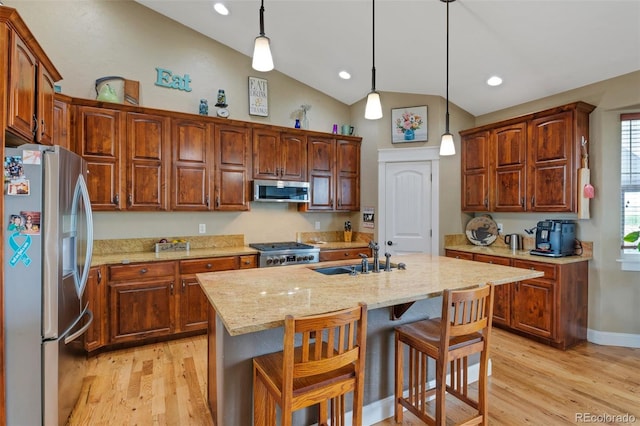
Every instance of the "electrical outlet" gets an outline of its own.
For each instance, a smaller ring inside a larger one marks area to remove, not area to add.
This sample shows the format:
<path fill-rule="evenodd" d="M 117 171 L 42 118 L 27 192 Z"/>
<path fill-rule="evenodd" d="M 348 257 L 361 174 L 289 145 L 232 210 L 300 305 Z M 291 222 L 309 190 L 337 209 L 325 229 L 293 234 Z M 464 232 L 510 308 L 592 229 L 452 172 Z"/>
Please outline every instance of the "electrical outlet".
<path fill-rule="evenodd" d="M 321 226 L 321 225 L 320 221 L 316 221 L 315 224 L 315 230 L 320 230 Z"/>
<path fill-rule="evenodd" d="M 497 223 L 497 225 L 498 233 L 501 234 L 503 233 L 503 224 L 501 223 Z"/>
<path fill-rule="evenodd" d="M 202 234 L 206 233 L 206 224 L 199 224 L 199 233 Z"/>

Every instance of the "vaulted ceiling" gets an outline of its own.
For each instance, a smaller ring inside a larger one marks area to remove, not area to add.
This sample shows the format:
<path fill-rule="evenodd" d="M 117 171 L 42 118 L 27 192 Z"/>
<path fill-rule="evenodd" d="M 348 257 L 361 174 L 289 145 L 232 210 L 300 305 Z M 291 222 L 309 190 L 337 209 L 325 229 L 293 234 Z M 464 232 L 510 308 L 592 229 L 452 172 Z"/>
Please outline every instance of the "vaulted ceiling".
<path fill-rule="evenodd" d="M 474 115 L 480 115 L 635 71 L 640 70 L 640 0 L 456 0 L 450 4 L 450 100 Z M 265 33 L 270 39 L 276 70 L 349 105 L 365 97 L 371 88 L 372 48 L 372 0 L 265 0 Z M 446 4 L 438 0 L 377 0 L 375 4 L 375 42 L 376 88 L 382 92 L 403 92 L 445 96 L 446 68 Z M 213 0 L 135 0 L 158 12 L 248 56 L 252 55 L 253 41 L 259 32 L 260 0 L 221 0 L 231 12 L 225 17 L 213 11 Z M 504 81 L 500 87 L 490 87 L 485 82 L 491 75 L 499 75 Z M 340 70 L 347 70 L 353 76 L 348 81 L 337 77 Z"/>

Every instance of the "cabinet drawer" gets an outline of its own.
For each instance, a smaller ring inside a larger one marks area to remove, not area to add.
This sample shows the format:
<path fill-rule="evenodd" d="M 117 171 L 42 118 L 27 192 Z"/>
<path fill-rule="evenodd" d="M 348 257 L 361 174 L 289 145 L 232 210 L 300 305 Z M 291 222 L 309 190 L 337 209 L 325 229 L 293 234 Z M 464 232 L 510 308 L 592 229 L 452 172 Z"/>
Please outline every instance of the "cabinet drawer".
<path fill-rule="evenodd" d="M 359 253 L 363 253 L 370 257 L 372 256 L 371 249 L 367 247 L 362 248 L 344 249 L 329 250 L 320 252 L 319 259 L 321 262 L 325 261 L 329 261 L 349 259 L 360 259 Z"/>
<path fill-rule="evenodd" d="M 230 256 L 228 257 L 222 257 L 202 259 L 192 260 L 186 260 L 180 261 L 180 274 L 191 274 L 238 269 L 239 267 L 239 256 Z"/>
<path fill-rule="evenodd" d="M 466 260 L 473 260 L 473 255 L 474 254 L 461 251 L 453 250 L 446 250 L 446 257 L 447 257 Z"/>
<path fill-rule="evenodd" d="M 124 281 L 136 279 L 143 279 L 160 277 L 173 276 L 175 275 L 175 262 L 153 262 L 151 263 L 143 263 L 128 265 L 115 265 L 109 267 L 109 281 Z"/>
<path fill-rule="evenodd" d="M 243 255 L 245 256 L 240 256 L 240 264 L 239 268 L 242 269 L 256 268 L 257 266 L 257 255 Z"/>
<path fill-rule="evenodd" d="M 489 255 L 475 254 L 474 256 L 474 260 L 480 262 L 507 266 L 511 266 L 511 260 L 510 258 L 494 256 Z"/>
<path fill-rule="evenodd" d="M 515 267 L 527 269 L 544 272 L 544 276 L 543 278 L 551 280 L 556 280 L 557 274 L 557 266 L 555 265 L 542 263 L 538 262 L 518 260 L 514 260 L 513 265 Z"/>

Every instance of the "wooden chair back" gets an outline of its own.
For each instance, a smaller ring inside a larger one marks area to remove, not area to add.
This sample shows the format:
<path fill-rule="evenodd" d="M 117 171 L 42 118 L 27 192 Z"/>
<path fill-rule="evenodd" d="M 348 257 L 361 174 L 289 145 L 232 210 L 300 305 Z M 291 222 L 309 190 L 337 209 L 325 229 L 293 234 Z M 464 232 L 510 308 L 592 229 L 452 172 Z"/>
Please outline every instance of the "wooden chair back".
<path fill-rule="evenodd" d="M 364 357 L 366 349 L 366 328 L 367 312 L 366 305 L 360 304 L 359 306 L 325 314 L 295 318 L 288 314 L 285 319 L 283 387 L 290 389 L 294 379 L 297 379 L 329 373 L 344 367 L 351 367 L 353 376 L 364 376 Z"/>
<path fill-rule="evenodd" d="M 462 290 L 448 290 L 443 293 L 441 328 L 441 343 L 440 347 L 445 353 L 451 346 L 455 346 L 456 338 L 463 338 L 468 343 L 469 337 L 477 333 L 478 341 L 487 347 L 493 313 L 494 285 L 488 284 L 481 287 Z"/>

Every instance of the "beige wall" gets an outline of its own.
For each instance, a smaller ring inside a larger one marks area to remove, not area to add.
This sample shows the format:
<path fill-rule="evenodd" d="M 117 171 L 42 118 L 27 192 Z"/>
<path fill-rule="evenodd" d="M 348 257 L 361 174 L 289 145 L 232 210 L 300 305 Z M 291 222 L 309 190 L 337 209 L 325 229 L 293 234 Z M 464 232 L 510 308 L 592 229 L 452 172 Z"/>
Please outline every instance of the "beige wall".
<path fill-rule="evenodd" d="M 352 123 L 363 138 L 361 205 L 377 207 L 377 149 L 382 148 L 403 149 L 402 145 L 391 145 L 390 109 L 395 107 L 428 105 L 428 142 L 407 144 L 413 147 L 437 144 L 444 129 L 444 99 L 435 96 L 382 92 L 384 118 L 375 122 L 363 119 L 364 101 L 347 106 L 275 71 L 264 74 L 251 70 L 249 58 L 206 38 L 131 1 L 15 1 L 5 0 L 5 4 L 17 9 L 65 79 L 61 83 L 64 93 L 79 97 L 94 98 L 94 79 L 109 75 L 118 75 L 140 81 L 142 106 L 196 113 L 200 98 L 207 98 L 212 106 L 218 89 L 225 89 L 233 118 L 289 126 L 294 124 L 290 114 L 302 104 L 311 104 L 310 125 L 312 130 L 329 131 L 333 123 Z M 451 129 L 459 152 L 459 130 L 579 100 L 594 104 L 598 108 L 591 114 L 590 158 L 596 197 L 591 204 L 592 220 L 579 222 L 579 238 L 594 242 L 594 260 L 590 262 L 590 284 L 589 327 L 597 331 L 640 334 L 640 286 L 637 272 L 621 272 L 616 259 L 619 255 L 619 177 L 618 114 L 623 111 L 640 109 L 640 72 L 628 75 L 475 118 L 451 104 Z M 249 242 L 294 239 L 297 231 L 312 231 L 316 222 L 320 222 L 322 230 L 339 230 L 346 219 L 352 220 L 360 231 L 360 214 L 300 214 L 293 206 L 279 205 L 254 205 L 249 213 L 96 213 L 96 238 L 154 237 L 196 235 L 198 223 L 206 223 L 208 234 L 243 233 Z M 462 232 L 470 216 L 460 212 L 460 156 L 441 158 L 440 235 Z M 269 80 L 270 117 L 264 119 L 247 115 L 247 76 L 262 76 Z M 191 75 L 193 91 L 189 93 L 154 86 L 156 66 Z M 505 232 L 522 232 L 546 217 L 568 217 L 572 215 L 494 214 L 494 219 L 504 224 Z"/>

